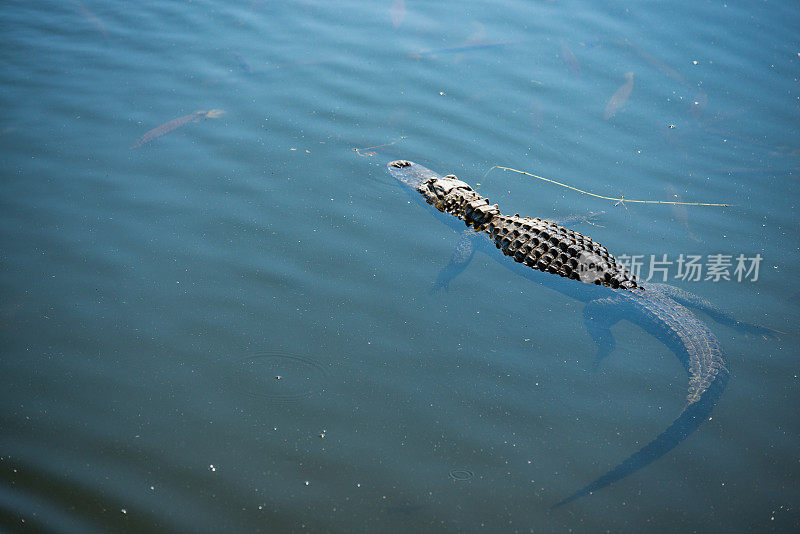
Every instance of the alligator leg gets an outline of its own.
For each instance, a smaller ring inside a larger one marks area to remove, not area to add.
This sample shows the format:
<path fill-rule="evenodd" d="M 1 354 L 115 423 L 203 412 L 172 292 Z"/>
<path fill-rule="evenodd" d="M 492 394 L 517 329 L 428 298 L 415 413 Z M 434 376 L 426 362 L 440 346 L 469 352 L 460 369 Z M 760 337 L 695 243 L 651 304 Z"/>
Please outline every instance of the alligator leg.
<path fill-rule="evenodd" d="M 468 228 L 462 232 L 459 242 L 454 251 L 448 263 L 439 273 L 436 280 L 431 288 L 430 293 L 434 293 L 440 289 L 449 290 L 449 283 L 466 269 L 475 254 L 475 239 L 482 237 L 473 230 Z"/>
<path fill-rule="evenodd" d="M 591 301 L 585 305 L 583 312 L 584 320 L 586 328 L 597 346 L 597 351 L 593 365 L 593 371 L 597 371 L 600 363 L 603 359 L 611 354 L 615 347 L 615 341 L 610 328 L 619 321 L 621 317 L 616 313 L 614 309 L 619 307 L 619 302 L 612 298 L 604 298 Z"/>
<path fill-rule="evenodd" d="M 662 292 L 681 304 L 700 310 L 708 315 L 717 322 L 743 332 L 755 335 L 773 338 L 778 338 L 781 332 L 759 325 L 737 320 L 733 315 L 713 304 L 706 299 L 682 289 L 666 284 L 650 284 L 651 287 L 657 288 Z"/>

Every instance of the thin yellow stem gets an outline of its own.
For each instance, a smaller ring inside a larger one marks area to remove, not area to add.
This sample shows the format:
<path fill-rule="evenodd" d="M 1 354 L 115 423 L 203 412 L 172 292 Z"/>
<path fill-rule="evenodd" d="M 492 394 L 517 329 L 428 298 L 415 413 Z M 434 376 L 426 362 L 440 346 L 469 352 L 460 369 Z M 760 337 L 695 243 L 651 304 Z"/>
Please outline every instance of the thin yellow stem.
<path fill-rule="evenodd" d="M 362 148 L 352 148 L 359 156 L 366 157 L 372 157 L 376 155 L 376 153 L 371 151 L 371 149 L 379 148 L 393 145 L 399 141 L 404 139 L 407 137 L 403 136 L 389 143 L 384 144 L 370 147 Z M 361 151 L 365 151 L 362 155 Z"/>
<path fill-rule="evenodd" d="M 650 200 L 636 200 L 620 198 L 616 198 L 600 195 L 582 190 L 572 186 L 553 180 L 539 176 L 534 174 L 504 166 L 495 165 L 485 173 L 484 178 L 494 169 L 498 169 L 510 171 L 525 175 L 545 181 L 583 194 L 598 198 L 622 203 L 623 207 L 627 203 L 656 204 L 674 205 L 701 206 L 730 207 L 732 204 L 718 203 L 707 203 L 685 202 L 670 201 Z"/>

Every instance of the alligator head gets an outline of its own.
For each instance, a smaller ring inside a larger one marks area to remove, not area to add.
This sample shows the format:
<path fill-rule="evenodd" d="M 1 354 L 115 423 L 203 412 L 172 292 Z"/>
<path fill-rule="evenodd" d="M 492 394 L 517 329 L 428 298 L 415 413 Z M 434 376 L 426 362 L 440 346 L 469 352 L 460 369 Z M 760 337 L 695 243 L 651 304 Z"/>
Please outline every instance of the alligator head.
<path fill-rule="evenodd" d="M 423 194 L 428 201 L 433 204 L 444 199 L 453 189 L 459 188 L 468 191 L 473 191 L 470 186 L 453 175 L 442 176 L 421 165 L 405 160 L 397 160 L 389 163 L 388 167 L 392 176 Z"/>
<path fill-rule="evenodd" d="M 482 227 L 499 212 L 497 205 L 491 206 L 486 199 L 473 190 L 470 185 L 453 175 L 442 176 L 421 165 L 405 160 L 399 160 L 388 163 L 388 167 L 392 176 L 419 192 L 427 202 L 443 212 L 452 214 L 460 218 L 477 229 Z"/>

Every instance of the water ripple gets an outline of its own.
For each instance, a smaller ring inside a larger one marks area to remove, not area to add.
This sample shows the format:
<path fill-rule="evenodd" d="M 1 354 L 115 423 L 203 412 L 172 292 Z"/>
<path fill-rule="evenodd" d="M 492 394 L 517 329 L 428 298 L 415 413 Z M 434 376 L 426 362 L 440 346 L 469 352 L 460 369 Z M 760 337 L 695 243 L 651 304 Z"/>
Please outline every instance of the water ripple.
<path fill-rule="evenodd" d="M 250 354 L 245 357 L 231 362 L 232 385 L 242 392 L 250 396 L 269 400 L 273 402 L 294 402 L 324 391 L 328 375 L 326 369 L 317 361 L 309 357 L 275 350 Z"/>
<path fill-rule="evenodd" d="M 449 475 L 451 479 L 458 481 L 466 481 L 470 480 L 474 478 L 474 474 L 471 470 L 460 468 L 450 470 Z"/>

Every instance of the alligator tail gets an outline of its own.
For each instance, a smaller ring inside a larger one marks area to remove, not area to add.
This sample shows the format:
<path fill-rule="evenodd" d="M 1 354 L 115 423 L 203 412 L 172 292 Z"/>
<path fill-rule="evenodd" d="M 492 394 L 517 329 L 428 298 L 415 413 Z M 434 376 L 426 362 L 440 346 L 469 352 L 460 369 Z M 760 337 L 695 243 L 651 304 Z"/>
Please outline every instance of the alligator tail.
<path fill-rule="evenodd" d="M 699 400 L 688 405 L 679 416 L 668 428 L 652 441 L 607 473 L 571 495 L 552 506 L 551 509 L 555 509 L 610 485 L 634 473 L 660 458 L 676 447 L 698 428 L 702 423 L 708 419 L 727 383 L 729 375 L 727 370 L 721 368 L 713 382 L 703 394 Z"/>

